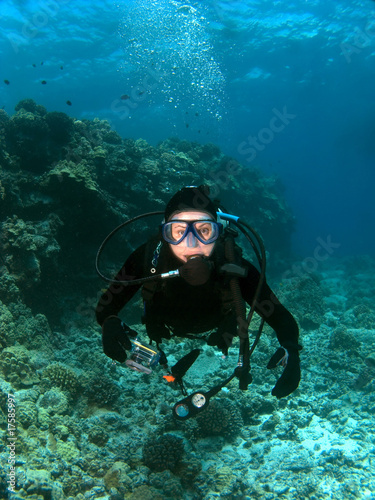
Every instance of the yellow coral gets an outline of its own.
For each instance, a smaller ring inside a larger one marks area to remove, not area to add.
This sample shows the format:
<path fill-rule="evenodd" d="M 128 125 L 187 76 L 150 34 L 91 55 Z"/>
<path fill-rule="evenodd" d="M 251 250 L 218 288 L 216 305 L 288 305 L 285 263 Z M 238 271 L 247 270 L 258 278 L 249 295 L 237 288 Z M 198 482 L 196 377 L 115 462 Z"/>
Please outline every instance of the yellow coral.
<path fill-rule="evenodd" d="M 64 460 L 68 463 L 72 463 L 73 462 L 79 457 L 80 453 L 80 452 L 72 442 L 66 442 L 58 440 L 56 443 L 56 452 L 60 459 Z"/>

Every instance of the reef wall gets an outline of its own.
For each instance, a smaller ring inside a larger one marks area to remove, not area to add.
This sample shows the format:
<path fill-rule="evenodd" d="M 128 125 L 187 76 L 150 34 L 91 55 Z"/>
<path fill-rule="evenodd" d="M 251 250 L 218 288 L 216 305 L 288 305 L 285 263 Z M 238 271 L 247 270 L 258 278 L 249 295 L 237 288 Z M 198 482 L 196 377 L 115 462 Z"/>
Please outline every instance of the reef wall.
<path fill-rule="evenodd" d="M 105 120 L 75 120 L 60 112 L 51 112 L 27 98 L 16 105 L 16 113 L 11 117 L 0 109 L 0 158 L 1 264 L 5 266 L 5 272 L 18 288 L 25 303 L 37 312 L 49 313 L 50 320 L 58 320 L 62 306 L 75 289 L 83 296 L 99 286 L 94 274 L 94 257 L 99 244 L 110 230 L 128 218 L 145 212 L 162 211 L 167 201 L 175 191 L 186 185 L 210 184 L 212 196 L 221 200 L 229 211 L 244 217 L 260 232 L 270 253 L 287 252 L 293 225 L 293 216 L 283 200 L 281 186 L 276 179 L 262 176 L 259 171 L 243 167 L 235 160 L 224 156 L 218 147 L 212 144 L 203 145 L 171 138 L 154 147 L 141 139 L 135 141 L 121 138 Z M 131 235 L 121 248 L 122 258 L 134 247 Z"/>

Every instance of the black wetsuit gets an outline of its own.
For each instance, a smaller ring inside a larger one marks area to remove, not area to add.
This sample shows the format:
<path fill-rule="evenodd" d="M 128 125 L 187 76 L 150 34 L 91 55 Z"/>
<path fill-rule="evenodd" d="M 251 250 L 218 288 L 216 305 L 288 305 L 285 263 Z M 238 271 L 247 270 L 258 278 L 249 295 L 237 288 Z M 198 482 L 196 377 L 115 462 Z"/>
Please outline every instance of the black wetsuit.
<path fill-rule="evenodd" d="M 222 347 L 219 337 L 227 330 L 235 330 L 236 322 L 234 307 L 230 299 L 229 278 L 218 271 L 224 262 L 224 243 L 219 239 L 209 259 L 214 263 L 208 282 L 202 285 L 193 286 L 180 277 L 152 281 L 144 286 L 145 312 L 144 319 L 149 337 L 158 342 L 163 338 L 169 338 L 171 332 L 175 335 L 181 336 L 198 334 L 216 329 L 216 333 L 212 333 L 210 344 Z M 156 268 L 156 275 L 180 268 L 182 264 L 171 251 L 168 244 L 163 242 L 157 261 L 157 265 L 151 264 L 160 238 L 155 238 L 140 247 L 132 253 L 116 276 L 117 280 L 136 279 L 151 276 L 151 268 Z M 297 324 L 290 312 L 279 302 L 267 284 L 263 285 L 255 310 L 275 331 L 280 345 L 297 344 L 299 334 Z M 140 288 L 140 286 L 127 286 L 113 283 L 101 297 L 96 309 L 97 321 L 101 326 L 107 317 L 118 314 Z M 247 277 L 239 279 L 242 297 L 248 304 L 252 303 L 259 279 L 259 271 L 250 263 L 241 258 L 242 265 L 247 268 Z"/>

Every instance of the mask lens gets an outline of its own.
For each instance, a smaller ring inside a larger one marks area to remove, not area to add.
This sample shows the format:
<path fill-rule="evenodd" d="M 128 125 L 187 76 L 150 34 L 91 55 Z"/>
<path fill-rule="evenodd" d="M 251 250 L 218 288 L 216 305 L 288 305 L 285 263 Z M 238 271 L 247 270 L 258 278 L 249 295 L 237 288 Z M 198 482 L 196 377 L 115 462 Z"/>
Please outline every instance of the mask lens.
<path fill-rule="evenodd" d="M 211 242 L 216 240 L 219 234 L 217 225 L 215 222 L 205 221 L 196 221 L 193 226 L 195 230 L 196 235 L 200 241 L 207 244 Z"/>
<path fill-rule="evenodd" d="M 174 222 L 170 222 L 163 225 L 163 236 L 166 241 L 173 244 L 178 244 L 183 240 L 186 235 L 188 228 L 188 223 L 181 221 Z"/>

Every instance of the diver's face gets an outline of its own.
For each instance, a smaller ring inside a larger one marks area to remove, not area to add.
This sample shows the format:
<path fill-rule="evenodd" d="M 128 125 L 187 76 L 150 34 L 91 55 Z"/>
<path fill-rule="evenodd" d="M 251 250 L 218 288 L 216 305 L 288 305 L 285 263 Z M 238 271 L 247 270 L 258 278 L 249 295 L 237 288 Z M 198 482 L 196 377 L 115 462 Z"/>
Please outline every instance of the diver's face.
<path fill-rule="evenodd" d="M 193 257 L 202 256 L 209 257 L 214 249 L 215 243 L 205 244 L 200 241 L 190 232 L 188 234 L 179 244 L 175 245 L 169 244 L 169 246 L 174 255 L 181 261 L 186 262 Z M 214 220 L 211 215 L 205 212 L 195 211 L 183 211 L 185 212 L 180 212 L 174 215 L 169 221 L 178 220 L 185 221 Z"/>

